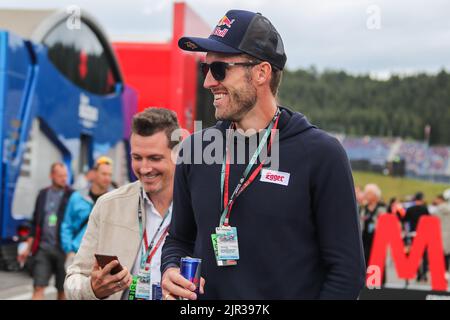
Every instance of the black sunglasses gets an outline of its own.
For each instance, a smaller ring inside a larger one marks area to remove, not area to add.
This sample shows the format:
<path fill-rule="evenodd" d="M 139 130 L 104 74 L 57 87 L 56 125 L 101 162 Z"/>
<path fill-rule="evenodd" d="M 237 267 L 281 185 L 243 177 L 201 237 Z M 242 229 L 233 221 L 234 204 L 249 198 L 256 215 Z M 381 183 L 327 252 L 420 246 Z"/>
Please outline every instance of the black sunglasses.
<path fill-rule="evenodd" d="M 234 66 L 245 66 L 243 67 L 254 66 L 260 64 L 260 62 L 249 61 L 247 62 L 240 62 L 230 63 L 218 61 L 214 62 L 210 63 L 212 64 L 204 63 L 200 63 L 200 68 L 203 75 L 206 78 L 207 75 L 210 70 L 212 75 L 215 80 L 220 81 L 224 80 L 226 76 L 226 71 L 229 67 Z"/>

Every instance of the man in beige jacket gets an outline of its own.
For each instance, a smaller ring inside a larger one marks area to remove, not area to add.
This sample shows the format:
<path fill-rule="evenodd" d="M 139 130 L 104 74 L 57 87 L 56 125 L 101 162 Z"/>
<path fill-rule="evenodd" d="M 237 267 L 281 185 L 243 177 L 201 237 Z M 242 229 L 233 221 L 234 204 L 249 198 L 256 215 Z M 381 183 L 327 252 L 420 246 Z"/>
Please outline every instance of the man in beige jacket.
<path fill-rule="evenodd" d="M 134 116 L 130 141 L 133 172 L 139 180 L 108 193 L 99 198 L 90 216 L 86 233 L 73 263 L 68 269 L 65 284 L 66 296 L 71 299 L 152 299 L 152 285 L 157 285 L 161 278 L 160 270 L 161 250 L 170 225 L 175 164 L 172 160 L 172 150 L 179 141 L 171 141 L 171 135 L 179 126 L 175 113 L 166 109 L 149 108 Z M 101 269 L 95 258 L 95 254 L 111 255 L 119 257 Z M 113 276 L 110 271 L 120 263 L 124 267 L 122 271 Z"/>

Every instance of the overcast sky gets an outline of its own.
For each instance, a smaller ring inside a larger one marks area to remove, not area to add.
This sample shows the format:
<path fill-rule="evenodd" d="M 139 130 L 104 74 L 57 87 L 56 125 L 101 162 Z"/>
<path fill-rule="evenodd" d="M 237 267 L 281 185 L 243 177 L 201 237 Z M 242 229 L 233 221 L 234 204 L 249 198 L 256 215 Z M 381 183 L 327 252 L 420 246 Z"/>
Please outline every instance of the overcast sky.
<path fill-rule="evenodd" d="M 229 0 L 214 1 L 208 0 L 186 0 L 190 7 L 212 27 L 230 9 L 243 9 L 260 12 L 270 19 L 281 35 L 283 39 L 288 58 L 288 69 L 307 68 L 313 65 L 320 69 L 338 69 L 353 73 L 369 73 L 382 78 L 392 73 L 436 72 L 443 68 L 450 71 L 450 0 L 409 1 L 377 0 L 370 1 L 362 0 Z M 39 0 L 39 4 L 31 0 L 1 0 L 0 7 L 17 8 L 64 8 L 74 4 L 86 10 L 98 20 L 112 39 L 132 39 L 143 38 L 155 41 L 168 41 L 171 37 L 173 0 Z"/>

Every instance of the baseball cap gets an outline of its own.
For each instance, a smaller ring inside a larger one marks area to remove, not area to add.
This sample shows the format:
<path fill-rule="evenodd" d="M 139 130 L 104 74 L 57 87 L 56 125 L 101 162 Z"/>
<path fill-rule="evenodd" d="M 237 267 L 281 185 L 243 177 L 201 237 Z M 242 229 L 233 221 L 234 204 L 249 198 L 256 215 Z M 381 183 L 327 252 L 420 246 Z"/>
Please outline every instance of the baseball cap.
<path fill-rule="evenodd" d="M 259 13 L 241 10 L 230 10 L 221 18 L 211 34 L 208 38 L 190 37 L 183 37 L 179 39 L 178 46 L 182 49 L 187 51 L 210 52 L 237 54 L 245 53 L 263 61 L 267 61 L 272 65 L 281 70 L 284 68 L 287 58 L 285 53 L 282 39 L 278 32 L 268 19 Z"/>

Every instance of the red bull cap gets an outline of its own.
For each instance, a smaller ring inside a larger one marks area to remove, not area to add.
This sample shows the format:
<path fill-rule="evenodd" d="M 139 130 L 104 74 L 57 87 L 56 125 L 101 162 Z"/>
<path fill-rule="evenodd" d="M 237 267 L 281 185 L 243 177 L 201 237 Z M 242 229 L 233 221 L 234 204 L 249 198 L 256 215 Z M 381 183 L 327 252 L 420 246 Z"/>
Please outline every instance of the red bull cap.
<path fill-rule="evenodd" d="M 230 10 L 222 17 L 208 38 L 188 37 L 182 37 L 178 42 L 178 46 L 182 49 L 187 51 L 210 52 L 227 53 L 234 54 L 245 53 L 258 59 L 269 63 L 280 70 L 284 68 L 287 58 L 285 53 L 282 39 L 278 32 L 268 19 L 259 13 L 241 10 Z"/>

